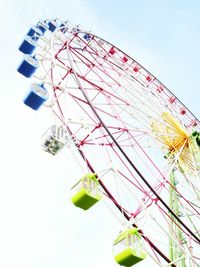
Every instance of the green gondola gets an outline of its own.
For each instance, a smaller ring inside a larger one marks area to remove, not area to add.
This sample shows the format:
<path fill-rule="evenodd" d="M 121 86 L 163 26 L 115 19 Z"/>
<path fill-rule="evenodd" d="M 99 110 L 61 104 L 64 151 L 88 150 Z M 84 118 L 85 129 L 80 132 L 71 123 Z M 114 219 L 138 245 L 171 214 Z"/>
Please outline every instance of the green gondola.
<path fill-rule="evenodd" d="M 131 228 L 133 229 L 128 229 L 125 231 L 119 234 L 119 235 L 116 239 L 113 244 L 113 250 L 115 259 L 118 264 L 124 266 L 129 267 L 134 265 L 146 258 L 146 254 L 144 251 L 142 243 L 141 236 L 139 233 L 137 228 Z"/>
<path fill-rule="evenodd" d="M 94 173 L 90 173 L 92 174 L 88 174 L 83 177 L 72 187 L 72 195 L 71 200 L 74 205 L 84 210 L 88 210 L 91 207 L 101 199 L 101 196 L 98 190 L 98 187 L 99 183 Z"/>

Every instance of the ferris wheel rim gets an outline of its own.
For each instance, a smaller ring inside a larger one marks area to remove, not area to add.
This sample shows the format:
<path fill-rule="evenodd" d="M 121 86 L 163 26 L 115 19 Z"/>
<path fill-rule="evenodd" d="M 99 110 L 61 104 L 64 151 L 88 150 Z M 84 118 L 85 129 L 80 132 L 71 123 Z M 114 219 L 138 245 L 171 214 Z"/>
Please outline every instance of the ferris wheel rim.
<path fill-rule="evenodd" d="M 163 87 L 171 96 L 175 97 L 176 101 L 180 103 L 183 108 L 187 110 L 187 112 L 194 118 L 197 123 L 200 130 L 200 121 L 193 113 L 178 97 L 166 86 L 154 75 L 148 70 L 140 63 L 133 58 L 121 49 L 118 47 L 114 45 L 110 42 L 97 35 L 94 34 L 87 31 L 81 31 L 81 30 L 76 33 L 77 34 L 89 34 L 94 37 L 97 38 L 102 41 L 110 45 L 110 46 L 115 48 L 129 58 L 148 73 L 149 73 L 149 75 L 158 81 Z M 52 48 L 53 44 L 54 35 L 52 35 L 51 42 L 51 46 Z M 54 56 L 52 52 L 52 59 L 54 59 Z M 59 29 L 55 30 L 58 31 L 59 31 Z"/>
<path fill-rule="evenodd" d="M 199 127 L 199 121 L 192 113 L 174 94 L 165 86 L 153 75 L 148 71 L 139 63 L 128 55 L 128 54 L 124 52 L 120 49 L 104 39 L 101 38 L 96 35 L 90 33 L 86 31 L 78 31 L 73 33 L 74 36 L 78 36 L 80 34 L 86 34 L 86 33 L 91 35 L 93 39 L 95 38 L 99 40 L 101 40 L 107 44 L 111 47 L 115 48 L 122 53 L 122 54 L 130 59 L 143 69 L 147 74 L 153 78 L 151 79 L 158 81 L 158 84 L 162 85 L 167 93 L 166 96 L 170 95 L 170 96 L 174 97 L 179 105 L 180 106 L 184 108 L 187 114 L 185 115 L 189 117 L 187 118 L 194 119 L 197 124 L 195 126 Z M 53 68 L 51 68 L 50 72 L 51 78 L 51 82 L 49 83 L 50 87 L 52 85 L 54 100 L 48 107 L 52 109 L 54 113 L 53 108 L 54 104 L 57 104 L 58 110 L 60 110 L 60 116 L 58 116 L 55 112 L 55 114 L 61 122 L 61 123 L 65 125 L 66 129 L 70 125 L 70 121 L 69 120 L 69 125 L 65 119 L 65 114 L 63 111 L 62 102 L 60 105 L 60 97 L 57 93 L 57 89 L 61 90 L 59 91 L 61 96 L 63 92 L 64 94 L 64 89 L 55 86 L 56 84 L 53 79 L 54 74 L 53 72 Z M 73 132 L 72 132 L 71 136 L 81 155 L 84 161 L 87 165 L 91 165 L 89 169 L 94 173 L 93 164 L 90 163 L 90 157 L 88 162 L 87 158 L 87 152 L 85 155 L 85 150 L 84 152 L 80 144 L 75 142 L 77 141 L 76 137 Z M 56 64 L 56 58 L 54 52 L 53 54 L 54 44 L 54 36 L 58 33 L 59 29 L 54 33 L 52 34 L 51 39 L 50 45 L 51 49 L 51 59 L 53 64 L 52 67 L 54 67 L 54 63 Z M 113 202 L 123 214 L 126 214 L 128 220 L 132 217 L 127 213 L 125 208 L 122 208 L 124 207 L 120 205 L 119 206 L 117 201 Z M 109 127 L 113 126 L 112 125 L 108 127 L 104 124 L 104 116 L 103 119 L 103 129 L 108 133 L 112 134 L 111 135 L 107 134 L 108 136 L 112 136 L 113 132 L 115 131 L 112 130 L 111 132 Z M 92 106 L 95 105 L 89 101 L 85 101 L 90 103 L 89 104 L 91 105 L 88 105 L 90 109 L 93 109 L 93 113 L 99 115 L 99 110 L 95 108 L 97 107 Z M 165 254 L 161 255 L 162 251 L 160 251 L 161 253 L 160 255 L 169 263 L 174 263 L 170 266 L 175 266 L 177 265 L 173 265 L 177 262 L 170 261 L 167 257 L 165 259 Z M 98 126 L 102 125 L 102 120 L 100 115 L 100 125 L 98 122 Z M 154 196 L 156 192 L 159 192 L 154 190 L 155 185 L 153 188 L 152 186 Z M 118 144 L 120 148 L 120 143 L 116 140 L 116 144 Z M 98 145 L 98 141 L 93 143 L 95 144 L 93 145 Z M 178 192 L 176 188 L 175 187 L 177 195 L 179 193 Z M 126 70 L 122 68 L 123 73 Z M 141 82 L 141 86 L 145 87 L 142 83 Z M 139 80 L 135 80 L 139 83 L 140 83 Z M 97 123 L 95 119 L 94 124 Z M 113 137 L 115 141 L 115 134 Z M 122 152 L 124 149 L 124 147 L 122 147 Z M 69 53 L 69 51 L 67 48 L 67 52 Z M 173 120 L 173 117 L 169 119 Z M 112 201 L 112 196 L 110 198 Z M 76 74 L 76 71 L 73 72 Z M 77 65 L 78 67 L 78 63 L 77 61 Z M 148 88 L 147 84 L 146 88 Z M 175 112 L 178 114 L 176 110 Z M 69 131 L 70 133 L 70 129 L 68 129 Z M 98 138 L 101 138 L 101 134 L 100 137 Z M 149 89 L 152 90 L 152 88 Z M 108 137 L 104 138 L 105 139 Z M 109 139 L 108 142 L 109 144 Z M 88 144 L 89 146 L 89 141 Z M 105 188 L 106 190 L 106 185 Z M 171 186 L 170 184 L 168 183 Z"/>

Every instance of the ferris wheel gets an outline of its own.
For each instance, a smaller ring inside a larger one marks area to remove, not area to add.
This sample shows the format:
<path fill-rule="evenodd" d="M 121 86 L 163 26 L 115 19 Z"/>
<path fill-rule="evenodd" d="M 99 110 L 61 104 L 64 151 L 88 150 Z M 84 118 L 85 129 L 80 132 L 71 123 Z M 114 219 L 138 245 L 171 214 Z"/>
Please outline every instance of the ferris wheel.
<path fill-rule="evenodd" d="M 124 218 L 119 234 L 113 242 L 113 253 L 117 264 L 124 266 L 133 266 L 149 257 L 153 259 L 156 266 L 200 266 L 200 255 L 199 251 L 200 239 L 200 124 L 198 120 L 171 91 L 166 88 L 158 79 L 132 58 L 115 46 L 90 32 L 73 25 L 69 22 L 56 19 L 40 21 L 31 27 L 19 48 L 21 52 L 25 54 L 22 62 L 18 68 L 18 72 L 33 80 L 30 91 L 24 98 L 24 104 L 37 111 L 43 105 L 53 116 L 53 123 L 44 134 L 42 146 L 45 151 L 53 155 L 66 148 L 73 150 L 77 157 L 77 163 L 83 166 L 83 176 L 78 178 L 77 183 L 72 186 L 72 195 L 71 200 L 75 206 L 85 210 L 92 208 L 98 201 L 105 201 L 111 209 L 118 210 L 120 220 Z"/>

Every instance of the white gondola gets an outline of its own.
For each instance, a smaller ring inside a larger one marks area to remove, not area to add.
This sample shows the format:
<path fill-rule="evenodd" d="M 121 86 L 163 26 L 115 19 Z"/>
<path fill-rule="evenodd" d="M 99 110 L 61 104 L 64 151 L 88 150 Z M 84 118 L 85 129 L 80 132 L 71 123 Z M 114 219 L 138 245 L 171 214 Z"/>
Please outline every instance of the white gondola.
<path fill-rule="evenodd" d="M 68 136 L 67 132 L 63 127 L 63 126 L 52 125 L 45 133 L 43 136 L 43 140 L 42 147 L 45 151 L 53 155 L 55 155 L 64 147 L 68 140 Z"/>

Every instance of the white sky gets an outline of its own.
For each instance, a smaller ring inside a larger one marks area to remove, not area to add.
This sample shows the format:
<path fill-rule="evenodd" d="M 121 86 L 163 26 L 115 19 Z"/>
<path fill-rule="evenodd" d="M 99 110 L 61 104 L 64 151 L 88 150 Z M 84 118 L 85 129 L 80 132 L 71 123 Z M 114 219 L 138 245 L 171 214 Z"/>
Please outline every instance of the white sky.
<path fill-rule="evenodd" d="M 198 118 L 200 114 L 199 108 L 200 32 L 200 0 L 195 0 L 154 0 L 150 1 L 146 0 L 103 0 L 99 1 L 89 0 L 62 0 L 58 1 L 0 0 L 0 26 L 1 40 L 0 44 L 1 110 L 1 165 L 0 188 L 0 267 L 76 267 L 81 266 L 94 267 L 107 266 L 111 267 L 117 266 L 112 257 L 112 239 L 116 236 L 118 229 L 112 216 L 100 204 L 87 214 L 76 208 L 70 203 L 69 196 L 70 186 L 83 174 L 75 169 L 69 153 L 65 151 L 57 157 L 52 157 L 40 149 L 40 137 L 49 125 L 48 116 L 43 110 L 36 112 L 29 109 L 22 103 L 22 99 L 31 81 L 19 75 L 15 70 L 23 57 L 17 49 L 31 24 L 37 23 L 39 18 L 45 19 L 58 17 L 78 24 L 116 45 L 137 60 L 149 70 L 175 94 Z M 148 261 L 136 266 L 149 266 Z"/>

